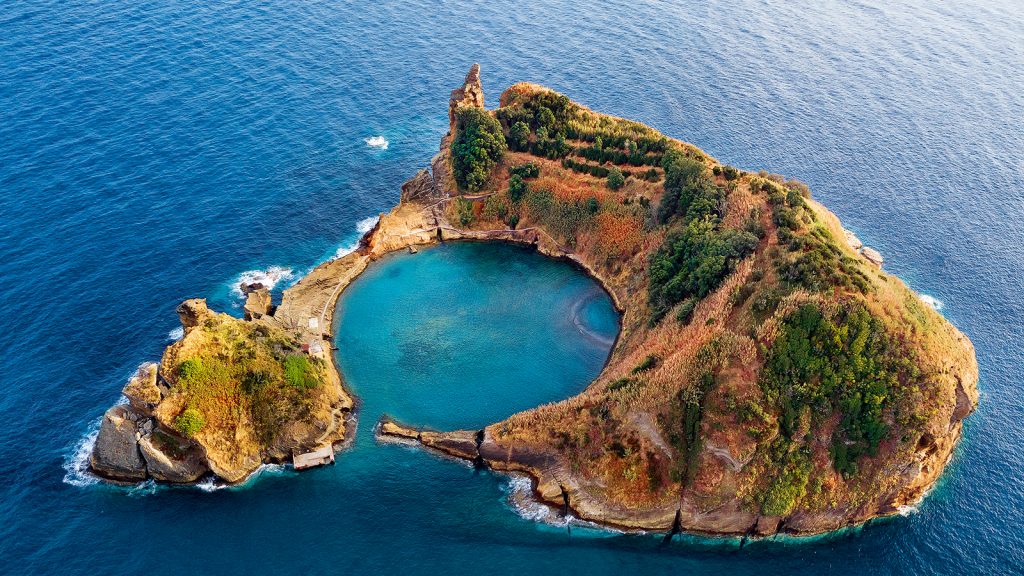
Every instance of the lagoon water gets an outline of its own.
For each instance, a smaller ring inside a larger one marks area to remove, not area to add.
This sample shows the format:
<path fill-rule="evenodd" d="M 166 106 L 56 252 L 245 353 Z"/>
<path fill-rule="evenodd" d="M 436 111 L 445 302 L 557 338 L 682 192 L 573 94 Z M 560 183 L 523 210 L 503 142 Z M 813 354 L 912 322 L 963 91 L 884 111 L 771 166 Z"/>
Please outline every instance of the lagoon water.
<path fill-rule="evenodd" d="M 1024 328 L 1024 129 L 1024 7 L 1014 0 L 805 2 L 730 0 L 673 3 L 581 2 L 489 3 L 461 2 L 267 2 L 258 5 L 26 0 L 5 4 L 0 19 L 0 574 L 190 573 L 546 573 L 869 574 L 1024 574 L 1024 456 Z M 597 110 L 639 120 L 702 147 L 726 163 L 800 178 L 866 242 L 882 251 L 888 268 L 943 304 L 942 312 L 975 341 L 981 370 L 982 403 L 938 488 L 911 514 L 814 541 L 768 540 L 740 547 L 732 540 L 685 538 L 662 549 L 654 536 L 624 536 L 534 522 L 508 505 L 509 480 L 401 446 L 377 446 L 369 434 L 376 414 L 387 411 L 420 424 L 474 426 L 581 388 L 601 367 L 601 337 L 614 332 L 614 317 L 586 279 L 565 265 L 478 248 L 449 247 L 383 262 L 353 286 L 342 302 L 343 345 L 380 354 L 341 357 L 342 368 L 365 403 L 356 445 L 332 467 L 301 474 L 271 469 L 241 489 L 107 488 L 75 472 L 76 453 L 138 363 L 157 358 L 177 326 L 173 308 L 185 297 L 206 296 L 214 307 L 240 313 L 234 287 L 242 275 L 267 274 L 282 288 L 320 261 L 346 250 L 377 213 L 395 204 L 400 184 L 428 161 L 447 126 L 446 99 L 472 62 L 480 62 L 489 105 L 506 85 L 522 80 L 544 83 Z M 456 286 L 447 308 L 441 288 L 420 302 L 415 285 L 441 287 L 445 272 L 468 269 L 528 288 L 508 295 L 516 305 L 549 299 L 535 310 L 495 306 L 499 293 Z M 488 311 L 486 324 L 466 324 L 455 309 Z M 526 337 L 504 333 L 513 317 L 536 328 Z M 508 347 L 484 356 L 474 346 L 492 338 Z M 376 323 L 385 308 L 405 306 L 407 316 Z M 455 366 L 465 378 L 441 378 L 434 364 Z M 436 324 L 443 322 L 496 333 L 476 335 Z M 560 335 L 580 344 L 566 349 L 547 345 Z M 566 323 L 575 307 L 587 331 Z M 425 315 L 441 305 L 452 315 Z"/>

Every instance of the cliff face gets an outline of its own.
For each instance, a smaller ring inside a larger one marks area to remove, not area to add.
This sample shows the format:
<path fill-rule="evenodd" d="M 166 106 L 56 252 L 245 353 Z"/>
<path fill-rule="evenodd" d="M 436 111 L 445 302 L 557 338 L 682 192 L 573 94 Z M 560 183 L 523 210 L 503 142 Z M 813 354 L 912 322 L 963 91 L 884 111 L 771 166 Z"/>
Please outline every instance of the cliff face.
<path fill-rule="evenodd" d="M 573 259 L 602 282 L 624 315 L 622 332 L 604 372 L 579 396 L 522 413 L 478 431 L 433 432 L 407 429 L 391 421 L 381 425 L 379 434 L 408 440 L 503 471 L 529 473 L 541 501 L 572 510 L 577 517 L 618 527 L 736 534 L 817 533 L 864 521 L 916 502 L 940 475 L 959 438 L 962 422 L 977 406 L 977 365 L 971 342 L 901 282 L 881 269 L 881 255 L 861 244 L 799 183 L 766 173 L 746 173 L 721 164 L 692 145 L 670 139 L 643 125 L 595 113 L 535 84 L 517 84 L 502 94 L 495 112 L 510 149 L 491 171 L 489 185 L 469 196 L 457 190 L 451 176 L 454 133 L 447 136 L 433 164 L 434 197 L 448 198 L 438 227 L 446 238 L 496 239 L 530 243 L 549 255 Z M 476 67 L 463 87 L 454 91 L 449 108 L 452 118 L 469 93 L 483 97 Z"/>

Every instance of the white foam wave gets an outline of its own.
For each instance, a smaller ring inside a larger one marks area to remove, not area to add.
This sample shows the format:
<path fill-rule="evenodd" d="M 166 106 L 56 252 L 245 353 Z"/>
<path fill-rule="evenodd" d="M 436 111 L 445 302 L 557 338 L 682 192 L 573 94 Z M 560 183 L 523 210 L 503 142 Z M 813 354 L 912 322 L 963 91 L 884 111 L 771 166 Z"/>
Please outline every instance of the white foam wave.
<path fill-rule="evenodd" d="M 370 231 L 377 223 L 379 219 L 379 216 L 372 216 L 363 219 L 356 223 L 356 227 L 357 231 L 362 235 Z"/>
<path fill-rule="evenodd" d="M 932 296 L 925 294 L 919 294 L 920 300 L 938 312 L 944 308 L 944 303 L 938 299 Z"/>
<path fill-rule="evenodd" d="M 387 150 L 389 146 L 389 142 L 383 135 L 381 135 L 365 138 L 364 141 L 368 147 L 384 150 Z"/>
<path fill-rule="evenodd" d="M 184 337 L 184 328 L 180 326 L 175 328 L 168 333 L 167 337 L 169 341 L 177 341 Z"/>
<path fill-rule="evenodd" d="M 258 478 L 265 475 L 275 475 L 283 473 L 287 470 L 287 466 L 283 464 L 263 464 L 244 481 L 240 484 L 227 484 L 217 480 L 214 476 L 209 476 L 194 485 L 194 487 L 204 492 L 211 493 L 225 489 L 240 489 L 251 485 Z"/>
<path fill-rule="evenodd" d="M 358 236 L 352 241 L 338 248 L 332 258 L 334 260 L 345 256 L 355 251 L 359 247 L 359 243 L 363 236 L 375 226 L 379 220 L 379 216 L 372 216 L 360 220 L 356 225 L 356 229 Z"/>
<path fill-rule="evenodd" d="M 154 479 L 149 479 L 131 486 L 127 490 L 127 495 L 135 497 L 142 497 L 151 495 L 156 493 L 164 487 L 157 483 Z"/>
<path fill-rule="evenodd" d="M 244 296 L 241 289 L 241 284 L 247 284 L 260 283 L 270 291 L 280 282 L 290 280 L 294 278 L 294 274 L 293 269 L 279 266 L 271 266 L 264 270 L 250 270 L 241 273 L 233 283 L 232 289 L 235 295 L 240 298 Z"/>
<path fill-rule="evenodd" d="M 531 478 L 524 476 L 514 475 L 509 477 L 505 490 L 507 494 L 507 502 L 519 516 L 525 519 L 556 526 L 565 526 L 571 521 L 571 517 L 561 517 L 557 511 L 546 505 L 537 501 L 534 497 Z"/>
<path fill-rule="evenodd" d="M 916 504 L 914 505 L 902 505 L 897 508 L 897 512 L 900 516 L 904 517 L 908 517 L 913 514 L 916 514 L 919 510 Z"/>
<path fill-rule="evenodd" d="M 76 444 L 70 453 L 66 455 L 63 467 L 66 472 L 63 478 L 64 483 L 77 487 L 84 487 L 99 483 L 100 479 L 89 471 L 89 459 L 96 441 L 102 419 L 99 419 L 92 423 L 86 433 Z"/>

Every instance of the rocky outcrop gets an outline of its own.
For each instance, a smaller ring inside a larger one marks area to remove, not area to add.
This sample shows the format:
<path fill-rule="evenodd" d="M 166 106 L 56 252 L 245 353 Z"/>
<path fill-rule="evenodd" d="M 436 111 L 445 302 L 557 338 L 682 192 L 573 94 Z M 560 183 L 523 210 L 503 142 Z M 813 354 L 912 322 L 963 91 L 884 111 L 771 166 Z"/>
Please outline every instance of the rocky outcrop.
<path fill-rule="evenodd" d="M 427 200 L 437 197 L 438 193 L 433 177 L 428 169 L 422 169 L 412 178 L 402 185 L 400 198 L 401 202 L 407 202 Z"/>
<path fill-rule="evenodd" d="M 473 64 L 466 76 L 462 86 L 453 90 L 450 95 L 449 108 L 450 132 L 454 132 L 455 121 L 455 117 L 457 109 L 464 106 L 484 107 L 484 94 L 480 78 L 480 68 L 479 64 Z"/>
<path fill-rule="evenodd" d="M 203 452 L 199 446 L 187 440 L 169 434 L 161 430 L 156 430 L 139 439 L 139 447 L 146 465 L 147 472 L 153 478 L 159 481 L 171 483 L 191 483 L 197 481 L 209 471 Z"/>
<path fill-rule="evenodd" d="M 178 306 L 177 311 L 182 325 L 186 333 L 192 328 L 198 326 L 207 319 L 215 315 L 208 307 L 205 299 L 188 299 Z"/>
<path fill-rule="evenodd" d="M 861 248 L 860 252 L 868 261 L 877 266 L 881 267 L 884 262 L 883 255 L 875 249 L 866 246 Z"/>
<path fill-rule="evenodd" d="M 159 367 L 157 363 L 149 362 L 140 366 L 137 372 L 124 387 L 122 392 L 128 399 L 132 408 L 141 414 L 151 415 L 153 410 L 163 397 L 164 392 L 158 384 L 158 375 Z"/>
<path fill-rule="evenodd" d="M 131 482 L 144 480 L 147 476 L 146 466 L 139 447 L 140 423 L 150 421 L 138 413 L 130 406 L 117 405 L 112 407 L 105 413 L 90 460 L 90 467 L 99 475 L 116 481 Z"/>
<path fill-rule="evenodd" d="M 250 291 L 246 295 L 246 301 L 243 307 L 244 317 L 247 321 L 261 318 L 264 316 L 272 314 L 273 307 L 270 292 L 264 287 L 260 287 Z"/>

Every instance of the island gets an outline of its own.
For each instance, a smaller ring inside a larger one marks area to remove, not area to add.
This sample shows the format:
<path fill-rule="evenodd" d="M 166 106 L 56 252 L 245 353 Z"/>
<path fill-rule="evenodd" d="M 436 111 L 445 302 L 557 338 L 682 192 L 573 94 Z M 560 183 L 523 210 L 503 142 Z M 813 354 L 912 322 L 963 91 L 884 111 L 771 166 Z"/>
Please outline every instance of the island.
<path fill-rule="evenodd" d="M 298 468 L 330 462 L 355 432 L 357 404 L 334 367 L 332 330 L 335 305 L 344 288 L 376 259 L 395 251 L 458 240 L 513 242 L 580 266 L 604 287 L 622 316 L 621 330 L 602 373 L 577 396 L 516 414 L 479 430 L 427 431 L 384 418 L 374 429 L 380 441 L 408 442 L 503 473 L 529 475 L 537 500 L 581 520 L 625 530 L 738 535 L 819 534 L 892 514 L 917 502 L 934 484 L 953 455 L 965 418 L 976 409 L 978 370 L 972 343 L 898 278 L 883 271 L 881 254 L 858 241 L 802 184 L 771 173 L 742 171 L 642 124 L 595 112 L 541 85 L 517 83 L 501 94 L 499 108 L 487 110 L 476 64 L 449 100 L 449 130 L 430 164 L 402 186 L 400 202 L 364 235 L 356 252 L 321 264 L 283 293 L 277 305 L 264 286 L 247 285 L 243 319 L 210 311 L 203 300 L 187 300 L 178 309 L 185 336 L 168 347 L 159 364 L 144 364 L 124 388 L 125 402 L 106 412 L 89 462 L 94 473 L 113 481 L 190 483 L 212 474 L 226 483 L 240 483 L 267 462 L 291 462 Z"/>

